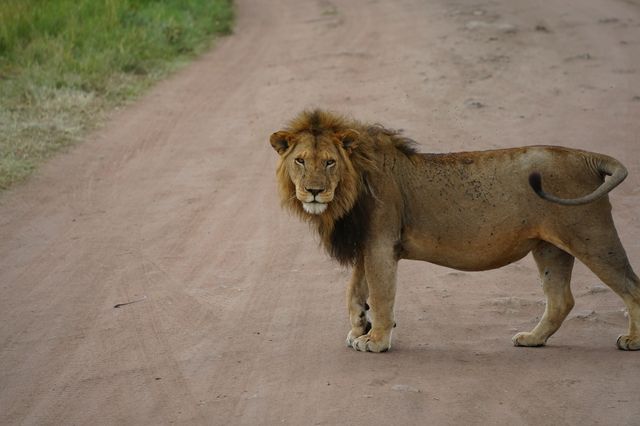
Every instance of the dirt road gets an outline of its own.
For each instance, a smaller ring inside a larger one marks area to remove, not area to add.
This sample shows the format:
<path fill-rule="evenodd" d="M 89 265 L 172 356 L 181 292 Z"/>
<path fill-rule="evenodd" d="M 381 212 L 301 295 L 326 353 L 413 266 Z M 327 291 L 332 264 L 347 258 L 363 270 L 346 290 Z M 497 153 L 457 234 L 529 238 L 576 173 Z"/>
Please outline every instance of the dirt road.
<path fill-rule="evenodd" d="M 343 292 L 350 273 L 327 259 L 307 227 L 279 209 L 274 182 L 275 155 L 267 138 L 303 107 L 318 106 L 352 114 L 356 118 L 403 129 L 429 152 L 550 144 L 595 150 L 623 159 L 631 175 L 611 196 L 616 223 L 636 271 L 640 270 L 640 4 L 636 0 L 531 1 L 365 0 L 273 1 L 239 0 L 236 34 L 221 41 L 213 51 L 149 93 L 143 100 L 114 114 L 109 124 L 84 144 L 48 163 L 30 182 L 0 196 L 0 424 L 119 424 L 458 425 L 463 424 L 640 425 L 640 354 L 615 350 L 615 339 L 627 329 L 622 301 L 579 264 L 572 279 L 577 308 L 545 349 L 514 348 L 509 338 L 518 331 L 531 329 L 543 310 L 543 298 L 532 259 L 486 273 L 463 273 L 423 263 L 401 261 L 398 290 L 397 321 L 393 350 L 385 354 L 358 353 L 344 346 L 348 324 Z"/>

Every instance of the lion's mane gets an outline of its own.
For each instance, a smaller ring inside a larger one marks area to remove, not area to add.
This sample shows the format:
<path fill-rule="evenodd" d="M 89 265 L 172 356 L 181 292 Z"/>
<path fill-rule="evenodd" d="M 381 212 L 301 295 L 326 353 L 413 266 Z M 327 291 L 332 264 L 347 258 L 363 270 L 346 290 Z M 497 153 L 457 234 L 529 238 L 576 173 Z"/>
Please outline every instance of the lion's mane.
<path fill-rule="evenodd" d="M 289 177 L 283 160 L 279 166 L 276 173 L 282 205 L 312 225 L 317 231 L 325 248 L 331 257 L 344 265 L 352 265 L 361 255 L 370 231 L 370 216 L 376 199 L 375 190 L 372 186 L 370 177 L 379 172 L 383 164 L 383 152 L 388 152 L 391 147 L 396 155 L 412 156 L 416 153 L 415 142 L 410 139 L 401 136 L 401 131 L 387 129 L 380 125 L 367 125 L 343 116 L 320 110 L 308 110 L 303 112 L 290 122 L 285 130 L 294 135 L 304 133 L 308 133 L 316 137 L 325 134 L 335 135 L 349 132 L 350 138 L 337 146 L 344 165 L 342 175 L 333 200 L 322 215 L 308 215 L 295 195 L 295 186 Z"/>

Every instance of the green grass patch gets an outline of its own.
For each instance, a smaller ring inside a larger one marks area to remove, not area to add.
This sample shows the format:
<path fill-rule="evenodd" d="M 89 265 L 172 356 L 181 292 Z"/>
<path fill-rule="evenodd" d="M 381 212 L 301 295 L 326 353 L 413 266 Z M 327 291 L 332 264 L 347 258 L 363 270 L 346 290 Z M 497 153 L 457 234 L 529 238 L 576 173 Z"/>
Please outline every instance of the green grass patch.
<path fill-rule="evenodd" d="M 63 148 L 77 142 L 104 117 L 105 112 L 137 96 L 146 88 L 207 48 L 216 35 L 230 33 L 233 19 L 232 0 L 0 0 L 0 189 L 4 189 L 28 176 L 42 160 Z"/>

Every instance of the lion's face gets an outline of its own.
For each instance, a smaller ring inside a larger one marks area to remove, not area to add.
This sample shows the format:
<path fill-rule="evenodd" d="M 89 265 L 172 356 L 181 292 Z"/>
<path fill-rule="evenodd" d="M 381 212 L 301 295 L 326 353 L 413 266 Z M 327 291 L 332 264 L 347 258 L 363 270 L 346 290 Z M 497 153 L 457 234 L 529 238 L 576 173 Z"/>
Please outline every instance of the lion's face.
<path fill-rule="evenodd" d="M 280 173 L 284 173 L 294 187 L 289 186 L 287 191 L 293 193 L 283 195 L 296 198 L 301 204 L 305 212 L 311 215 L 322 215 L 334 200 L 338 188 L 345 173 L 351 166 L 349 161 L 348 154 L 353 138 L 343 133 L 339 134 L 331 134 L 313 135 L 309 133 L 291 134 L 280 130 L 271 136 L 271 145 L 281 155 Z"/>

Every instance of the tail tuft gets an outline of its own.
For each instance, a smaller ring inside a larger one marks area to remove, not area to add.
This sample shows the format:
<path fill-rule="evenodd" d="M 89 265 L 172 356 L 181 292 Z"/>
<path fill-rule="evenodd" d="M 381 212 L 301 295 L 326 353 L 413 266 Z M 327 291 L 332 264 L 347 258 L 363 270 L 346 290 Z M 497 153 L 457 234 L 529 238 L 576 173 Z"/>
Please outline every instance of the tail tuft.
<path fill-rule="evenodd" d="M 542 188 L 541 177 L 540 173 L 536 172 L 534 172 L 530 174 L 529 179 L 529 183 L 533 190 L 541 197 L 543 193 Z"/>

